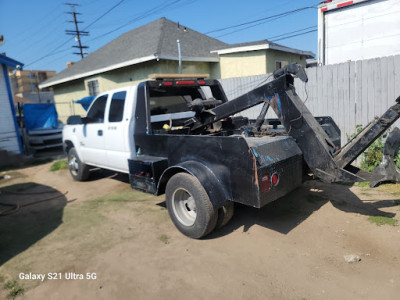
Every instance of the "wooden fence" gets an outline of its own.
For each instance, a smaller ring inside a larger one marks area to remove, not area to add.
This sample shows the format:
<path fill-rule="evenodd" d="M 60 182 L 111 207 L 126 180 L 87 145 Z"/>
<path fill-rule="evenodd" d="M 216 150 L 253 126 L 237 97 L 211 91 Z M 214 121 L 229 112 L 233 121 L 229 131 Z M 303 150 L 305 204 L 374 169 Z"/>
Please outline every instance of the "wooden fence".
<path fill-rule="evenodd" d="M 295 83 L 296 91 L 314 116 L 331 116 L 341 129 L 342 144 L 346 142 L 349 136 L 355 132 L 358 124 L 365 126 L 376 116 L 380 116 L 391 106 L 395 103 L 396 98 L 400 96 L 400 55 L 393 56 L 311 68 L 306 69 L 309 80 L 306 85 L 296 78 Z M 229 100 L 233 99 L 272 79 L 270 74 L 254 76 L 224 79 L 220 80 Z M 254 119 L 258 116 L 262 106 L 257 106 L 241 113 L 241 115 Z M 276 118 L 271 109 L 267 117 Z M 397 121 L 394 126 L 400 127 L 400 121 Z"/>

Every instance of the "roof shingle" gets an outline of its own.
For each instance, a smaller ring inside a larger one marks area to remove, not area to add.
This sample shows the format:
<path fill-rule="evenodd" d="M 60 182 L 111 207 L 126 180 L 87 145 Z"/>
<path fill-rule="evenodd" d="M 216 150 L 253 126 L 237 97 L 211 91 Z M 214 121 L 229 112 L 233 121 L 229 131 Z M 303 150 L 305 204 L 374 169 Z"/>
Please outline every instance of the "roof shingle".
<path fill-rule="evenodd" d="M 141 62 L 159 58 L 162 59 L 177 59 L 178 55 L 177 40 L 180 40 L 181 46 L 182 60 L 201 61 L 217 61 L 218 55 L 209 51 L 227 46 L 227 44 L 178 24 L 165 18 L 160 19 L 125 33 L 70 67 L 65 69 L 41 84 L 41 88 L 50 86 L 76 79 L 81 78 Z"/>

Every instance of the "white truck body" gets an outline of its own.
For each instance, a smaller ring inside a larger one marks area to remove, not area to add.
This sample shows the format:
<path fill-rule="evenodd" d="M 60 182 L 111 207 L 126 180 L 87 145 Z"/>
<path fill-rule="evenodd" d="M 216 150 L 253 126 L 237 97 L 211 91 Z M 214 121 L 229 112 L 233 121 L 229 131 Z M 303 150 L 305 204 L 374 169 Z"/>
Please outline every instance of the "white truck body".
<path fill-rule="evenodd" d="M 63 144 L 66 141 L 72 141 L 81 160 L 88 165 L 112 170 L 124 173 L 129 173 L 127 160 L 136 157 L 134 142 L 133 130 L 135 122 L 135 105 L 137 86 L 129 86 L 123 88 L 115 89 L 98 95 L 91 105 L 88 110 L 88 116 L 93 113 L 95 106 L 101 102 L 105 103 L 104 119 L 103 122 L 91 122 L 84 125 L 82 124 L 64 126 L 63 133 Z M 116 113 L 110 115 L 112 105 L 116 105 L 113 109 Z"/>
<path fill-rule="evenodd" d="M 325 1 L 318 6 L 318 61 L 319 65 L 327 65 L 359 60 L 395 55 L 400 54 L 400 0 L 335 0 L 331 1 Z"/>

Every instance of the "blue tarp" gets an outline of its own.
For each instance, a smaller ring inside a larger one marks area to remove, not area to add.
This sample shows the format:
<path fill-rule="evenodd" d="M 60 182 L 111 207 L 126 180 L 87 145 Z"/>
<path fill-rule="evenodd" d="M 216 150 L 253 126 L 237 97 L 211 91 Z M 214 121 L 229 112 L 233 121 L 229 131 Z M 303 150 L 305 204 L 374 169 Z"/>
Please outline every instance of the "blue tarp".
<path fill-rule="evenodd" d="M 58 115 L 54 104 L 23 104 L 23 110 L 25 122 L 25 126 L 28 131 L 33 129 L 50 128 L 58 128 Z"/>
<path fill-rule="evenodd" d="M 81 104 L 83 108 L 84 108 L 86 112 L 87 111 L 89 107 L 95 98 L 94 96 L 89 96 L 85 97 L 79 100 L 75 101 L 75 103 L 77 103 Z"/>

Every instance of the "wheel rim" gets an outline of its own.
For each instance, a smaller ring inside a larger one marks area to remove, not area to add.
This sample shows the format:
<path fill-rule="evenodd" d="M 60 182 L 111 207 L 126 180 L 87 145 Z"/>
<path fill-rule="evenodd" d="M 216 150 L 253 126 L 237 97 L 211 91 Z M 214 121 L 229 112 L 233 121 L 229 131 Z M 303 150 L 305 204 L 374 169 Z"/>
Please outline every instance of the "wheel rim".
<path fill-rule="evenodd" d="M 75 155 L 71 155 L 68 163 L 69 167 L 69 168 L 71 172 L 74 176 L 77 176 L 79 171 L 79 165 L 77 157 Z"/>
<path fill-rule="evenodd" d="M 192 226 L 195 222 L 197 215 L 197 209 L 195 201 L 191 194 L 187 190 L 183 189 L 178 189 L 173 193 L 172 200 L 172 206 L 174 213 L 177 218 L 179 222 L 185 226 Z"/>

